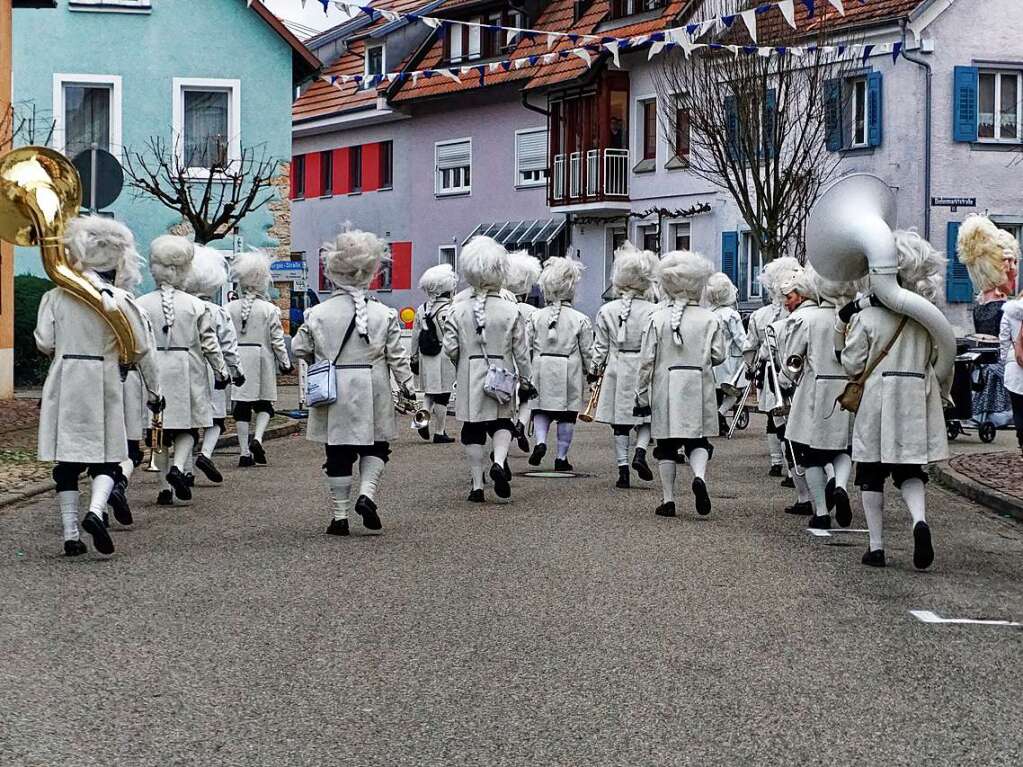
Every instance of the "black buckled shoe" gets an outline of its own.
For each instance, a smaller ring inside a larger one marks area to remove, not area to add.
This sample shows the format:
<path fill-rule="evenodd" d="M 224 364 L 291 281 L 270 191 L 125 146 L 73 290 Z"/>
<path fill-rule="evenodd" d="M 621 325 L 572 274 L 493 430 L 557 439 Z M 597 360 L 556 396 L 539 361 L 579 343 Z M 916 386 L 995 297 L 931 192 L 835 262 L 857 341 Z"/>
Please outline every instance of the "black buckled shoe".
<path fill-rule="evenodd" d="M 166 476 L 166 480 L 172 487 L 175 495 L 179 500 L 188 501 L 192 499 L 192 493 L 187 481 L 186 477 L 176 466 L 172 466 Z"/>
<path fill-rule="evenodd" d="M 525 426 L 520 423 L 516 425 L 514 436 L 518 447 L 521 452 L 529 454 L 530 450 L 530 443 L 525 431 Z"/>
<path fill-rule="evenodd" d="M 108 555 L 113 554 L 115 549 L 113 542 L 107 530 L 99 516 L 90 511 L 85 516 L 82 521 L 82 528 L 92 536 L 94 548 L 101 554 Z"/>
<path fill-rule="evenodd" d="M 795 486 L 794 480 L 791 476 L 787 476 L 780 482 L 780 487 L 787 488 L 794 488 Z"/>
<path fill-rule="evenodd" d="M 186 483 L 189 488 L 194 488 L 195 484 L 195 478 L 194 473 L 188 472 L 184 474 Z"/>
<path fill-rule="evenodd" d="M 505 468 L 496 463 L 492 463 L 489 474 L 494 483 L 494 492 L 499 498 L 506 499 L 511 496 L 511 488 Z"/>
<path fill-rule="evenodd" d="M 255 467 L 255 461 L 251 455 L 241 455 L 239 459 L 238 467 L 242 468 Z"/>
<path fill-rule="evenodd" d="M 195 460 L 195 467 L 202 472 L 209 481 L 218 484 L 223 483 L 223 477 L 221 473 L 214 464 L 211 459 L 200 453 Z"/>
<path fill-rule="evenodd" d="M 528 461 L 529 465 L 534 466 L 540 466 L 547 451 L 547 445 L 544 443 L 537 443 L 534 447 Z"/>
<path fill-rule="evenodd" d="M 813 516 L 813 511 L 812 504 L 809 500 L 804 502 L 798 502 L 791 506 L 785 508 L 784 513 L 797 516 Z"/>
<path fill-rule="evenodd" d="M 783 470 L 781 465 L 775 464 L 771 466 L 769 471 L 768 476 L 773 477 L 779 477 L 783 476 Z"/>
<path fill-rule="evenodd" d="M 485 502 L 484 490 L 480 489 L 473 489 L 470 493 L 467 499 L 468 502 L 473 503 L 479 503 L 481 504 Z"/>
<path fill-rule="evenodd" d="M 692 483 L 692 489 L 695 499 L 695 506 L 697 513 L 701 516 L 709 515 L 712 509 L 711 501 L 705 481 L 697 476 Z"/>
<path fill-rule="evenodd" d="M 361 516 L 366 529 L 375 531 L 382 529 L 382 524 L 377 511 L 377 507 L 374 501 L 364 495 L 360 495 L 355 504 L 355 512 Z"/>
<path fill-rule="evenodd" d="M 348 519 L 332 519 L 326 531 L 326 534 L 336 536 L 350 536 L 349 522 Z"/>
<path fill-rule="evenodd" d="M 67 557 L 72 557 L 79 556 L 86 553 L 87 549 L 86 545 L 79 540 L 66 540 L 63 545 L 64 551 L 64 555 Z"/>
<path fill-rule="evenodd" d="M 250 444 L 250 450 L 255 463 L 259 465 L 267 465 L 267 459 L 265 451 L 260 441 L 254 439 Z"/>
<path fill-rule="evenodd" d="M 825 490 L 825 499 L 828 512 L 830 513 L 836 508 L 836 499 L 835 495 L 836 487 L 836 483 L 834 478 L 827 479 Z"/>
<path fill-rule="evenodd" d="M 882 568 L 886 567 L 886 560 L 884 550 L 876 550 L 872 551 L 868 549 L 864 554 L 861 560 L 862 564 L 868 566 L 878 568 Z"/>
<path fill-rule="evenodd" d="M 431 441 L 431 435 L 429 425 L 418 429 L 417 431 L 420 437 L 425 441 Z"/>
<path fill-rule="evenodd" d="M 435 434 L 432 438 L 433 444 L 447 444 L 454 443 L 456 439 L 446 434 Z"/>
<path fill-rule="evenodd" d="M 569 473 L 574 471 L 573 465 L 569 463 L 568 459 L 556 459 L 554 467 L 555 472 Z"/>
<path fill-rule="evenodd" d="M 630 488 L 630 471 L 628 466 L 618 466 L 619 476 L 615 486 L 620 489 L 626 489 Z"/>
<path fill-rule="evenodd" d="M 665 502 L 658 506 L 655 511 L 655 515 L 662 517 L 677 517 L 675 502 Z"/>
<path fill-rule="evenodd" d="M 808 528 L 820 530 L 831 530 L 831 516 L 827 514 L 823 515 L 814 515 L 808 524 Z"/>
<path fill-rule="evenodd" d="M 835 518 L 838 525 L 843 528 L 847 528 L 851 525 L 852 519 L 852 513 L 849 496 L 845 489 L 840 487 L 835 489 L 834 493 L 835 501 Z"/>
<path fill-rule="evenodd" d="M 160 491 L 156 502 L 158 506 L 174 506 L 173 495 L 173 491 L 164 489 Z"/>
<path fill-rule="evenodd" d="M 647 462 L 646 455 L 646 450 L 642 448 L 636 448 L 633 460 L 631 465 L 633 470 L 637 473 L 638 477 L 643 480 L 648 482 L 653 480 L 653 474 Z"/>
<path fill-rule="evenodd" d="M 915 567 L 920 570 L 924 570 L 930 567 L 934 560 L 934 553 L 929 526 L 925 521 L 920 521 L 915 524 L 913 529 L 914 545 L 914 549 L 913 562 Z"/>
<path fill-rule="evenodd" d="M 133 524 L 133 516 L 126 496 L 127 480 L 122 477 L 115 481 L 115 485 L 111 492 L 108 503 L 112 510 L 114 518 L 122 525 L 129 526 Z"/>

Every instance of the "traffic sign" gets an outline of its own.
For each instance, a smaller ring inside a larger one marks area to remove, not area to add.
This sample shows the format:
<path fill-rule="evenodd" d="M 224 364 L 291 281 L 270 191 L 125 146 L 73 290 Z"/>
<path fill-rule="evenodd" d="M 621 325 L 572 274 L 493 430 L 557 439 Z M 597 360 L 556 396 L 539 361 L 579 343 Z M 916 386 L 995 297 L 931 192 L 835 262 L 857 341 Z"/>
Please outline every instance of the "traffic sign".
<path fill-rule="evenodd" d="M 91 211 L 96 211 L 109 205 L 117 199 L 124 187 L 124 174 L 120 163 L 112 154 L 95 146 L 78 154 L 72 161 L 82 179 L 83 193 L 82 206 Z"/>

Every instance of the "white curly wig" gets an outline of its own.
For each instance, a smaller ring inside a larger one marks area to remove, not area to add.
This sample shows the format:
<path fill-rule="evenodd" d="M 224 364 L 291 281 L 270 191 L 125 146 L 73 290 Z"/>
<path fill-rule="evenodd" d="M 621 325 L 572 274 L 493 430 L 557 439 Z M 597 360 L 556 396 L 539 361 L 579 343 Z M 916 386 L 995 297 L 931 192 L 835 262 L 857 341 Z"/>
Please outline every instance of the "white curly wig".
<path fill-rule="evenodd" d="M 805 299 L 816 301 L 818 297 L 817 291 L 812 278 L 805 268 L 801 268 L 783 272 L 782 279 L 778 284 L 778 293 L 783 297 L 793 292 L 797 293 Z"/>
<path fill-rule="evenodd" d="M 819 298 L 832 304 L 837 307 L 841 307 L 850 301 L 854 299 L 863 286 L 863 281 L 836 281 L 825 278 L 811 266 L 808 262 L 804 268 Z"/>
<path fill-rule="evenodd" d="M 570 302 L 574 299 L 575 291 L 585 269 L 583 263 L 564 257 L 550 257 L 545 263 L 539 279 L 539 285 L 546 302 L 550 303 L 558 301 Z"/>
<path fill-rule="evenodd" d="M 658 271 L 661 287 L 670 298 L 675 299 L 684 298 L 690 301 L 699 301 L 709 278 L 714 271 L 713 266 L 709 260 L 697 253 L 689 251 L 674 251 L 666 255 L 660 260 Z"/>
<path fill-rule="evenodd" d="M 508 252 L 502 245 L 490 237 L 479 235 L 470 240 L 462 249 L 459 260 L 463 277 L 474 291 L 497 291 L 504 287 L 508 279 L 510 268 Z"/>
<path fill-rule="evenodd" d="M 1021 254 L 1021 250 L 1019 242 L 1015 236 L 1010 232 L 1005 230 L 999 229 L 999 240 L 1003 250 L 1003 257 L 1010 257 L 1019 260 Z"/>
<path fill-rule="evenodd" d="M 733 306 L 737 301 L 738 290 L 729 277 L 724 272 L 716 272 L 709 277 L 704 293 L 705 301 L 712 307 L 724 307 Z"/>
<path fill-rule="evenodd" d="M 271 282 L 270 263 L 269 253 L 259 250 L 251 250 L 240 253 L 235 257 L 232 267 L 233 279 L 237 282 L 242 293 L 248 293 L 263 294 L 268 290 Z"/>
<path fill-rule="evenodd" d="M 917 293 L 933 302 L 938 296 L 942 286 L 947 260 L 914 230 L 899 230 L 894 233 L 896 244 L 899 270 L 898 275 L 900 283 L 904 288 Z"/>
<path fill-rule="evenodd" d="M 532 256 L 525 250 L 509 253 L 509 271 L 505 287 L 512 293 L 518 296 L 528 295 L 537 283 L 542 271 L 542 266 L 538 258 Z"/>
<path fill-rule="evenodd" d="M 631 242 L 627 241 L 615 251 L 612 272 L 612 284 L 618 296 L 625 292 L 630 292 L 636 295 L 643 295 L 650 289 L 657 260 L 655 255 L 651 260 L 652 253 L 638 249 Z"/>
<path fill-rule="evenodd" d="M 324 243 L 323 269 L 326 275 L 334 285 L 364 289 L 368 287 L 379 270 L 381 262 L 389 259 L 389 249 L 386 242 L 373 233 L 352 229 L 341 232 L 333 243 Z"/>
<path fill-rule="evenodd" d="M 80 272 L 91 270 L 98 272 L 116 271 L 115 286 L 131 291 L 142 282 L 142 260 L 137 250 L 133 233 L 123 224 L 113 219 L 100 216 L 81 216 L 73 219 L 67 225 L 64 239 L 72 268 Z"/>
<path fill-rule="evenodd" d="M 203 298 L 211 298 L 227 283 L 230 273 L 228 262 L 223 252 L 210 247 L 197 245 L 189 273 L 183 288 L 187 292 Z"/>
<path fill-rule="evenodd" d="M 760 281 L 768 296 L 775 303 L 781 303 L 784 297 L 780 290 L 781 283 L 785 281 L 791 272 L 802 269 L 802 266 L 796 258 L 786 256 L 772 260 L 761 270 Z"/>
<path fill-rule="evenodd" d="M 458 283 L 458 277 L 453 268 L 450 264 L 446 263 L 431 267 L 424 272 L 420 279 L 419 284 L 420 289 L 424 291 L 430 299 L 435 300 L 446 294 L 453 293 Z"/>
<path fill-rule="evenodd" d="M 1002 231 L 986 216 L 976 214 L 968 217 L 960 227 L 956 245 L 959 261 L 966 266 L 975 289 L 982 293 L 1002 285 L 1006 278 L 1003 262 L 1005 243 Z"/>
<path fill-rule="evenodd" d="M 184 237 L 176 235 L 162 235 L 153 240 L 150 246 L 150 271 L 155 281 L 158 286 L 170 286 L 181 290 L 187 279 L 194 256 L 195 247 L 194 243 Z"/>

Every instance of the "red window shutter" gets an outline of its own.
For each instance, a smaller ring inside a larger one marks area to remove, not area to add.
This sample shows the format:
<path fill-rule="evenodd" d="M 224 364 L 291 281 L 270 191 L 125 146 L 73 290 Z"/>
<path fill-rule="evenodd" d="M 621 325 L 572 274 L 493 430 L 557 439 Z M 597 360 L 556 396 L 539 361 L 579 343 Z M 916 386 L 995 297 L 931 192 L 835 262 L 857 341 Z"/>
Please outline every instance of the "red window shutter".
<path fill-rule="evenodd" d="M 321 196 L 323 190 L 321 189 L 320 154 L 316 152 L 305 155 L 306 173 L 305 189 L 307 198 L 315 198 Z"/>
<path fill-rule="evenodd" d="M 349 148 L 334 149 L 333 166 L 333 194 L 349 194 L 351 190 L 349 175 Z"/>
<path fill-rule="evenodd" d="M 297 175 L 298 158 L 301 156 L 293 156 L 291 160 L 289 171 L 290 178 L 289 191 L 289 199 L 296 199 Z"/>
<path fill-rule="evenodd" d="M 412 286 L 412 242 L 393 242 L 391 246 L 392 268 L 392 290 L 410 290 Z"/>
<path fill-rule="evenodd" d="M 377 191 L 380 187 L 380 143 L 373 143 L 362 146 L 362 191 Z"/>

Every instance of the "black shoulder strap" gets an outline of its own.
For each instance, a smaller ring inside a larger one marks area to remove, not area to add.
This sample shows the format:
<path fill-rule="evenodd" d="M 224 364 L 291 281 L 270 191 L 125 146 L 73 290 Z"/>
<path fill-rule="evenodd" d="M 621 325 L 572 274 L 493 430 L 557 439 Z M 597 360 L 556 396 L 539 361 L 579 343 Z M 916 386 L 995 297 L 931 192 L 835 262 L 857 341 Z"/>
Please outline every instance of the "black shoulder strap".
<path fill-rule="evenodd" d="M 356 321 L 356 316 L 353 312 L 353 316 L 348 326 L 338 351 L 334 359 L 333 363 L 335 366 L 344 348 L 351 336 L 355 327 Z"/>

